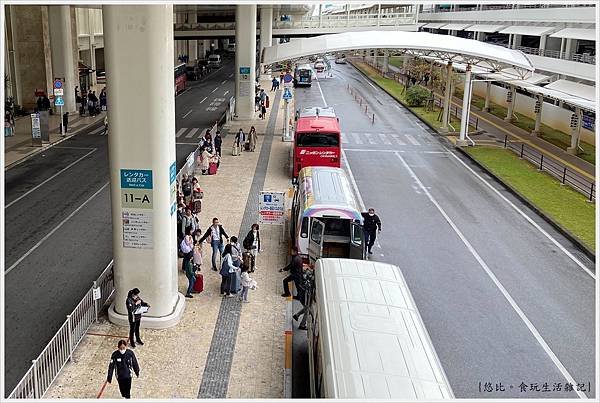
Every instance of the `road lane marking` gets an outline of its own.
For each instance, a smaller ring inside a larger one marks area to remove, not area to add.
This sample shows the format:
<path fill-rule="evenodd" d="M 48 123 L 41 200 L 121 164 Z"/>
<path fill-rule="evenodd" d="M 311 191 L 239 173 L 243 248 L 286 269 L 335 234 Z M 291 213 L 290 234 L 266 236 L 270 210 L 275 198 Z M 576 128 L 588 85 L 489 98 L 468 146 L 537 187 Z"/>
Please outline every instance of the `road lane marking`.
<path fill-rule="evenodd" d="M 356 183 L 355 178 L 350 167 L 346 154 L 344 149 L 342 149 L 342 158 L 350 179 L 352 185 L 360 207 L 362 211 L 366 211 L 365 205 Z"/>
<path fill-rule="evenodd" d="M 184 137 L 189 138 L 195 137 L 193 136 L 198 132 L 199 128 L 192 128 L 189 133 Z"/>
<path fill-rule="evenodd" d="M 225 84 L 227 81 L 228 80 L 223 80 L 221 83 L 221 85 Z"/>
<path fill-rule="evenodd" d="M 224 92 L 223 96 L 226 96 L 229 92 L 229 90 L 228 90 Z"/>
<path fill-rule="evenodd" d="M 212 93 L 216 92 L 219 87 L 217 87 L 210 92 Z"/>
<path fill-rule="evenodd" d="M 362 145 L 363 143 L 362 139 L 361 138 L 360 134 L 353 133 L 354 139 L 356 144 Z"/>
<path fill-rule="evenodd" d="M 176 137 L 178 138 L 188 129 L 186 128 L 180 128 L 178 132 L 176 133 Z"/>
<path fill-rule="evenodd" d="M 182 118 L 183 119 L 185 119 L 188 115 L 192 113 L 192 110 L 188 111 Z"/>
<path fill-rule="evenodd" d="M 70 164 L 58 172 L 42 182 L 5 206 L 5 210 L 11 206 L 21 200 L 28 195 L 50 181 L 73 166 L 93 153 L 98 150 L 94 147 L 91 151 L 86 154 Z"/>
<path fill-rule="evenodd" d="M 98 190 L 91 196 L 85 201 L 76 209 L 64 219 L 45 236 L 39 241 L 5 271 L 5 275 L 9 274 L 13 269 L 32 253 L 44 242 L 66 223 L 70 219 L 86 205 L 90 201 L 108 186 L 110 182 L 107 182 Z"/>
<path fill-rule="evenodd" d="M 202 104 L 207 98 L 208 97 L 204 97 L 199 103 Z"/>
<path fill-rule="evenodd" d="M 448 153 L 469 171 L 482 182 L 502 199 L 511 207 L 521 215 L 528 222 L 540 232 L 573 261 L 591 277 L 596 280 L 596 277 L 583 263 L 572 254 L 560 243 L 551 235 L 546 231 L 524 212 L 509 200 L 464 162 L 453 153 Z"/>
<path fill-rule="evenodd" d="M 431 194 L 405 160 L 400 154 L 396 154 L 409 174 L 440 213 L 458 236 L 466 247 L 503 295 L 517 314 L 525 324 L 541 346 L 568 382 L 572 383 L 573 385 L 577 384 L 574 379 L 558 358 L 554 353 L 538 331 L 494 274 L 482 258 L 460 230 L 437 201 Z M 580 398 L 588 398 L 582 391 L 575 391 Z"/>
<path fill-rule="evenodd" d="M 384 144 L 389 145 L 391 145 L 392 144 L 388 137 L 383 133 L 378 133 L 379 136 Z"/>
<path fill-rule="evenodd" d="M 399 135 L 394 133 L 393 132 L 392 136 L 395 140 L 400 146 L 405 146 L 406 144 L 401 140 Z"/>
<path fill-rule="evenodd" d="M 104 126 L 101 126 L 97 128 L 90 132 L 89 134 L 94 135 L 98 133 L 103 130 L 104 130 Z"/>
<path fill-rule="evenodd" d="M 229 75 L 228 78 L 232 78 L 233 77 L 233 73 Z"/>
<path fill-rule="evenodd" d="M 420 144 L 415 138 L 408 134 L 405 134 L 405 137 L 412 145 L 419 146 Z"/>
<path fill-rule="evenodd" d="M 351 148 L 346 148 L 347 151 L 369 152 L 382 153 L 397 153 L 395 152 L 401 153 L 424 154 L 450 154 L 450 151 L 442 151 L 412 150 L 401 150 L 387 149 L 383 150 L 379 149 L 373 149 Z"/>
<path fill-rule="evenodd" d="M 378 143 L 372 139 L 372 133 L 365 133 L 366 138 L 368 143 L 374 145 Z"/>
<path fill-rule="evenodd" d="M 367 83 L 374 89 L 376 93 L 378 92 L 376 87 L 369 81 L 367 79 L 366 83 Z"/>
<path fill-rule="evenodd" d="M 348 133 L 341 133 L 342 141 L 343 144 L 348 144 Z"/>
<path fill-rule="evenodd" d="M 327 107 L 327 102 L 324 95 L 319 82 L 317 79 L 316 83 L 319 89 L 320 93 L 321 96 L 324 103 L 325 107 Z"/>

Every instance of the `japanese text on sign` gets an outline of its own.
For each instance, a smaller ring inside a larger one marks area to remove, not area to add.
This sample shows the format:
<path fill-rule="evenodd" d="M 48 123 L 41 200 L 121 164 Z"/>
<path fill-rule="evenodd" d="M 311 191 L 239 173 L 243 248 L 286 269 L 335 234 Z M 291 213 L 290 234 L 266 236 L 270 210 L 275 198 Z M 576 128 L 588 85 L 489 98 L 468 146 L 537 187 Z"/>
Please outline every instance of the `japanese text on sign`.
<path fill-rule="evenodd" d="M 121 188 L 132 188 L 151 189 L 153 188 L 152 175 L 152 170 L 135 170 L 121 169 Z"/>
<path fill-rule="evenodd" d="M 285 222 L 285 193 L 281 192 L 272 192 L 264 191 L 259 193 L 259 224 L 266 224 L 283 225 Z"/>

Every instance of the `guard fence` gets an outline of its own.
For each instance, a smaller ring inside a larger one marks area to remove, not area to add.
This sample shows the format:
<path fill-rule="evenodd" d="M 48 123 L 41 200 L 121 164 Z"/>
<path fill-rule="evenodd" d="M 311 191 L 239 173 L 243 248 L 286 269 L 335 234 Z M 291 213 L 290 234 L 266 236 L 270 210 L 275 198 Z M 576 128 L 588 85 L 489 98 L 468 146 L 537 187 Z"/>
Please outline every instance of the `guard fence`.
<path fill-rule="evenodd" d="M 595 192 L 596 194 L 595 182 L 586 178 L 580 174 L 564 165 L 559 163 L 547 155 L 532 147 L 522 142 L 515 141 L 511 141 L 507 134 L 504 139 L 504 147 L 518 154 L 520 159 L 525 159 L 530 162 L 540 170 L 548 173 L 559 180 L 563 185 L 567 185 L 586 196 L 590 202 L 595 202 Z"/>
<path fill-rule="evenodd" d="M 67 362 L 72 359 L 73 353 L 93 323 L 98 321 L 99 314 L 110 300 L 114 293 L 114 284 L 113 259 L 107 266 L 73 311 L 67 316 L 66 320 L 36 359 L 32 360 L 32 365 L 8 397 L 8 399 L 39 399 L 43 397 Z M 198 146 L 193 152 L 189 154 L 184 165 L 176 175 L 178 184 L 184 172 L 189 174 L 195 171 L 197 158 L 200 154 Z M 211 127 L 211 132 L 215 132 L 217 128 L 227 120 L 226 113 Z"/>

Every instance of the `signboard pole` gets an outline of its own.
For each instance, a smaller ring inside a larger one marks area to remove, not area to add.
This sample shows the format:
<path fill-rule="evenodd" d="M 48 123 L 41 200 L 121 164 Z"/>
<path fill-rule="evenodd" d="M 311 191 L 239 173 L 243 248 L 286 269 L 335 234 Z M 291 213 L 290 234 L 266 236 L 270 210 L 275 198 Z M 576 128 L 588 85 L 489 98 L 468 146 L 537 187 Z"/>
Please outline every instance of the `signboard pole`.
<path fill-rule="evenodd" d="M 289 122 L 288 124 L 289 118 L 289 99 L 285 99 L 285 104 L 284 123 L 284 135 L 282 140 L 285 141 L 290 138 L 289 137 Z"/>
<path fill-rule="evenodd" d="M 64 128 L 62 116 L 63 116 L 63 108 L 61 104 L 60 108 L 60 112 L 59 119 L 61 131 L 61 136 L 65 136 L 65 128 Z"/>

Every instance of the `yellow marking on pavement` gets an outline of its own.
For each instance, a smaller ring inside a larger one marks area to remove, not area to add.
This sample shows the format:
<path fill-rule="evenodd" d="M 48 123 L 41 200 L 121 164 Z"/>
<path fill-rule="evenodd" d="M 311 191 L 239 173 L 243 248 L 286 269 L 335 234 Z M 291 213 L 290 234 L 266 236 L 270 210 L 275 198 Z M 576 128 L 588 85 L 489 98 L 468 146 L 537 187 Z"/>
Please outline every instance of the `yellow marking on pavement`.
<path fill-rule="evenodd" d="M 287 369 L 291 369 L 292 367 L 292 332 L 290 331 L 286 331 L 285 334 L 285 363 L 284 368 Z"/>

